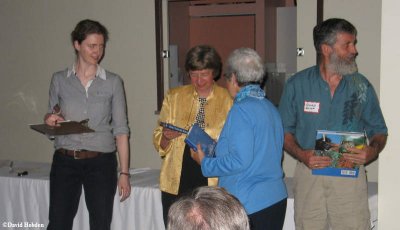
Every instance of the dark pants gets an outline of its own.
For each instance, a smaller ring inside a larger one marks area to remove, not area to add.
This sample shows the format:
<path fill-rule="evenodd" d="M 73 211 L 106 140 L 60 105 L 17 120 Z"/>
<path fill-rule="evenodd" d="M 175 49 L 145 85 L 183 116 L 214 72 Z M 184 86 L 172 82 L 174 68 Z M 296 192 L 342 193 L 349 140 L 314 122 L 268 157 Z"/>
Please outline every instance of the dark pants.
<path fill-rule="evenodd" d="M 162 191 L 161 197 L 163 209 L 163 218 L 165 227 L 167 227 L 168 219 L 168 212 L 171 206 L 175 201 L 184 196 L 190 195 L 193 190 L 199 187 L 208 185 L 208 179 L 202 175 L 201 169 L 200 165 L 191 158 L 190 153 L 190 148 L 186 145 L 185 145 L 180 182 L 178 193 L 177 195 L 170 194 Z"/>
<path fill-rule="evenodd" d="M 161 191 L 161 198 L 163 209 L 163 217 L 165 228 L 167 228 L 168 220 L 168 212 L 173 203 L 181 197 L 182 196 L 176 195 L 175 195 Z"/>
<path fill-rule="evenodd" d="M 252 214 L 248 216 L 250 221 L 251 230 L 282 230 L 284 223 L 286 211 L 287 202 L 287 198 L 282 200 L 269 207 Z"/>
<path fill-rule="evenodd" d="M 85 198 L 86 204 L 89 214 L 90 229 L 94 230 L 109 230 L 111 224 L 114 198 L 117 185 L 117 162 L 115 153 L 109 153 L 103 154 L 98 157 L 89 159 L 76 160 L 71 157 L 55 152 L 50 174 L 50 196 L 49 221 L 48 230 L 68 230 L 72 229 L 73 221 L 77 211 L 83 186 L 85 193 Z"/>

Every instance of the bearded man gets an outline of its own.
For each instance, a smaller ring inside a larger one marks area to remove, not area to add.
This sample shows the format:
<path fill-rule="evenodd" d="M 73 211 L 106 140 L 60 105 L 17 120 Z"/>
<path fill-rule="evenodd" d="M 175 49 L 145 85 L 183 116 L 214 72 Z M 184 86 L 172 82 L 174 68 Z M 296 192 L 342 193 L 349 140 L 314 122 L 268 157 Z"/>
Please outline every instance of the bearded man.
<path fill-rule="evenodd" d="M 370 229 L 370 215 L 368 205 L 367 182 L 364 166 L 376 159 L 385 146 L 388 132 L 374 88 L 366 78 L 358 72 L 357 64 L 355 60 L 358 54 L 356 47 L 357 39 L 357 30 L 351 23 L 343 19 L 330 18 L 315 26 L 313 32 L 314 44 L 317 54 L 317 65 L 298 72 L 287 81 L 279 106 L 279 110 L 283 120 L 284 128 L 284 149 L 298 160 L 294 177 L 294 198 L 296 230 L 311 229 L 315 230 L 324 229 Z M 343 154 L 344 158 L 359 166 L 359 175 L 355 178 L 313 175 L 311 170 L 330 166 L 331 158 L 324 156 L 314 156 L 314 147 L 317 130 L 324 130 L 358 132 L 365 132 L 369 140 L 369 144 L 362 149 L 348 148 L 348 150 L 357 154 Z"/>

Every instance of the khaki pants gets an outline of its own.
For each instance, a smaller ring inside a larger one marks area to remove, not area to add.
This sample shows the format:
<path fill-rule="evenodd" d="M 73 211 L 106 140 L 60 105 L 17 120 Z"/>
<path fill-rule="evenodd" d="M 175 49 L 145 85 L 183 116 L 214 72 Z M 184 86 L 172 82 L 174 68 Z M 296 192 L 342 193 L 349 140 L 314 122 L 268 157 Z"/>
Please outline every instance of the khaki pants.
<path fill-rule="evenodd" d="M 367 182 L 364 167 L 360 167 L 358 178 L 351 178 L 324 176 L 315 176 L 311 174 L 311 170 L 298 161 L 296 168 L 294 179 L 294 197 L 295 219 L 296 230 L 323 230 L 327 229 L 338 230 L 365 230 L 370 229 L 370 216 L 368 204 Z"/>

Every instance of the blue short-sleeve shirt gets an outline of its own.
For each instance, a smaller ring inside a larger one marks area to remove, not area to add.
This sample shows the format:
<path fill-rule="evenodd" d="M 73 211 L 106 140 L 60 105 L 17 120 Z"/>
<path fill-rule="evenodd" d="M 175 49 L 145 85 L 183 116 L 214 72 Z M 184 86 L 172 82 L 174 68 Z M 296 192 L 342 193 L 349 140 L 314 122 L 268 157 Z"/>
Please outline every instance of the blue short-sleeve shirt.
<path fill-rule="evenodd" d="M 279 109 L 284 125 L 284 133 L 288 132 L 294 134 L 301 147 L 305 149 L 314 149 L 316 130 L 348 131 L 357 132 L 366 132 L 367 136 L 371 137 L 376 134 L 387 134 L 387 129 L 379 104 L 377 97 L 372 85 L 364 76 L 359 73 L 344 76 L 337 87 L 333 96 L 331 97 L 328 83 L 322 79 L 318 66 L 314 66 L 299 72 L 287 81 L 280 103 Z"/>

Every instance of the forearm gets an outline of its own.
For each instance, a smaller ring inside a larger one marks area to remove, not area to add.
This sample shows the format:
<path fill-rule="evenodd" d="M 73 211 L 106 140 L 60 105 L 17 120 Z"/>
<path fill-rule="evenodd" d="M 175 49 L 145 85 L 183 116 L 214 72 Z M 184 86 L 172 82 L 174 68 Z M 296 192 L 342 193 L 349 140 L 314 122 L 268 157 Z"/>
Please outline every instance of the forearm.
<path fill-rule="evenodd" d="M 375 134 L 370 140 L 369 146 L 373 147 L 376 151 L 378 155 L 384 148 L 386 144 L 387 139 L 387 135 L 381 134 Z"/>
<path fill-rule="evenodd" d="M 369 148 L 373 150 L 369 152 L 369 157 L 367 154 L 366 158 L 366 162 L 364 163 L 368 163 L 376 159 L 379 155 L 379 154 L 384 148 L 386 144 L 387 139 L 387 135 L 381 134 L 375 134 L 369 141 Z"/>
<path fill-rule="evenodd" d="M 284 138 L 284 150 L 297 159 L 301 161 L 303 161 L 304 155 L 304 151 L 297 142 L 296 138 L 295 137 L 292 133 L 285 133 Z"/>
<path fill-rule="evenodd" d="M 119 160 L 121 173 L 122 172 L 129 172 L 129 150 L 128 135 L 124 134 L 122 135 L 120 135 L 116 136 L 116 142 Z"/>

